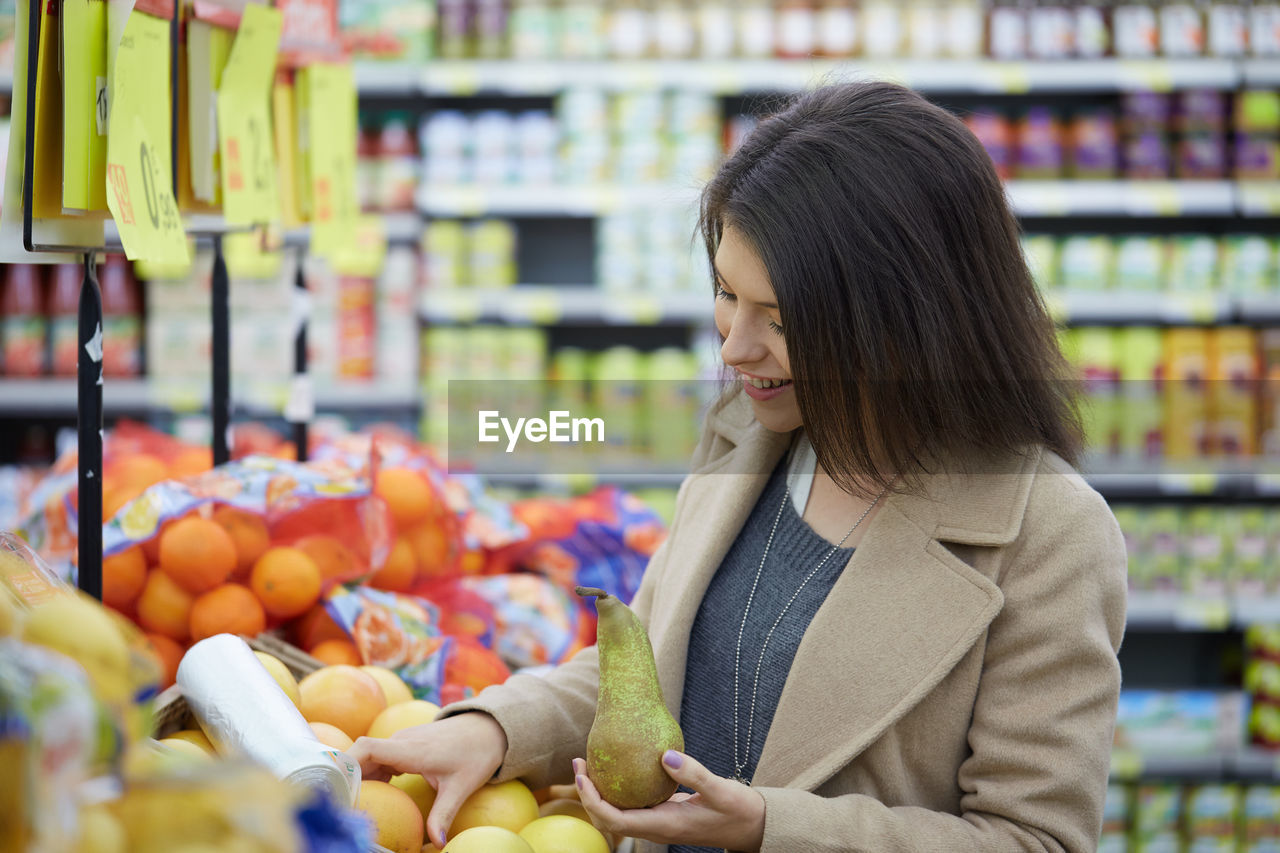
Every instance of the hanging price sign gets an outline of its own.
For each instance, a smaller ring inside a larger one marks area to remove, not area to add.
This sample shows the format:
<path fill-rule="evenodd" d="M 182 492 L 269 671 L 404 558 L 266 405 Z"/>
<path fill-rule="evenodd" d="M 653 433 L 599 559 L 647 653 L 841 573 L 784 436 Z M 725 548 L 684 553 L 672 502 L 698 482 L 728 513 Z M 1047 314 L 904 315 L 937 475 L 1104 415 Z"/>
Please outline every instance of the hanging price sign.
<path fill-rule="evenodd" d="M 245 8 L 219 88 L 217 104 L 224 218 L 230 224 L 256 224 L 280 218 L 276 183 L 275 152 L 269 105 L 282 24 L 281 13 L 257 3 L 248 3 Z"/>
<path fill-rule="evenodd" d="M 312 253 L 321 256 L 332 257 L 352 244 L 356 237 L 355 221 L 359 215 L 355 184 L 355 165 L 357 132 L 356 91 L 351 66 L 319 63 L 305 68 L 306 99 L 309 106 L 307 113 L 312 209 Z"/>
<path fill-rule="evenodd" d="M 107 169 L 107 202 L 118 229 L 127 257 L 163 263 L 184 264 L 188 262 L 187 242 L 166 170 L 161 170 L 156 150 L 141 119 L 135 115 L 131 123 L 117 125 L 110 136 Z"/>

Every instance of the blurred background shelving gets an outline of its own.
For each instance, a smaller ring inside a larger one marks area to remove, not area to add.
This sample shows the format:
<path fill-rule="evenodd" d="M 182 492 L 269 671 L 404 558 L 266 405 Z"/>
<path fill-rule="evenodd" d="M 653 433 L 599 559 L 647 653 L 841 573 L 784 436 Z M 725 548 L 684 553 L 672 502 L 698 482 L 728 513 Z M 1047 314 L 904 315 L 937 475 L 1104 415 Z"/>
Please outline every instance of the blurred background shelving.
<path fill-rule="evenodd" d="M 1280 621 L 1280 3 L 850 2 L 678 2 L 674 0 L 448 0 L 381 3 L 341 0 L 344 37 L 355 56 L 362 131 L 357 180 L 365 209 L 381 216 L 388 246 L 379 272 L 360 278 L 309 268 L 310 346 L 316 408 L 356 424 L 388 419 L 438 442 L 445 435 L 448 379 L 569 380 L 589 388 L 616 378 L 714 379 L 717 352 L 706 260 L 694 235 L 698 186 L 782 96 L 825 80 L 896 79 L 962 116 L 992 155 L 1024 232 L 1025 252 L 1084 384 L 1091 446 L 1085 476 L 1114 505 L 1131 553 L 1129 635 L 1121 654 L 1127 698 L 1113 770 L 1116 781 L 1102 850 L 1165 849 L 1171 835 L 1193 835 L 1204 783 L 1276 814 L 1246 850 L 1280 850 L 1280 764 L 1280 724 L 1256 710 L 1280 706 L 1280 678 L 1245 677 L 1280 654 L 1245 637 L 1251 626 Z M 103 389 L 107 421 L 127 416 L 182 430 L 200 429 L 207 397 L 208 266 L 202 254 L 189 272 L 114 268 L 106 292 L 110 337 L 133 347 Z M 36 277 L 9 269 L 4 274 L 4 342 L 44 340 L 43 360 L 31 368 L 8 356 L 0 366 L 0 465 L 49 464 L 58 430 L 74 423 L 74 379 L 59 376 L 58 343 L 70 316 L 54 271 Z M 233 398 L 236 421 L 280 422 L 291 373 L 292 257 L 232 271 Z M 604 479 L 635 489 L 675 489 L 679 467 L 649 464 L 607 475 L 520 472 L 489 477 L 496 486 L 541 492 L 574 490 Z"/>

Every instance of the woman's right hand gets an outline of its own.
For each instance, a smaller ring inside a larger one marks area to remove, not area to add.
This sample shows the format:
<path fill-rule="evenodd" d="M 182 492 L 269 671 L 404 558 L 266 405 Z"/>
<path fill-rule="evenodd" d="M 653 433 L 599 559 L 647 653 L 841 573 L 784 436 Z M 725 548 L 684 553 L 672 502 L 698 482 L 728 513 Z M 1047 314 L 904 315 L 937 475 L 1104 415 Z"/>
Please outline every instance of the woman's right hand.
<path fill-rule="evenodd" d="M 363 779 L 386 781 L 393 775 L 404 773 L 419 773 L 437 792 L 426 826 L 428 839 L 442 849 L 446 843 L 445 835 L 462 804 L 469 796 L 492 778 L 501 765 L 507 750 L 507 739 L 504 731 L 493 717 L 483 712 L 467 712 L 440 721 L 401 730 L 387 739 L 360 737 L 347 753 L 360 763 Z"/>

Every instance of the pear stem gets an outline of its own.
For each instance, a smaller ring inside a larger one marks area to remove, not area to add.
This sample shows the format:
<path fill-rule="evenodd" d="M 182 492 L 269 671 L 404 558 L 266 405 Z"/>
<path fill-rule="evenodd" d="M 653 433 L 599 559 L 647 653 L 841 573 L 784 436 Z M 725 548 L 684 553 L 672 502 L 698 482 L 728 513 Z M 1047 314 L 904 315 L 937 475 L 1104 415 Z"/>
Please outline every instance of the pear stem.
<path fill-rule="evenodd" d="M 574 586 L 575 593 L 583 597 L 593 597 L 599 600 L 604 600 L 610 597 L 606 591 L 598 588 L 589 588 L 581 586 Z"/>

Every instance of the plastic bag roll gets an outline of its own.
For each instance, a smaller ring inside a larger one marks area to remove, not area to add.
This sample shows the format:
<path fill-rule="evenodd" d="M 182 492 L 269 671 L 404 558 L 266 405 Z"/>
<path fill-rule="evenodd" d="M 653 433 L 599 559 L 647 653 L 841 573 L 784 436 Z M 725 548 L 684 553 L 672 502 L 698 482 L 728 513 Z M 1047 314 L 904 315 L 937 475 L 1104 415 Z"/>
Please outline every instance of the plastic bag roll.
<path fill-rule="evenodd" d="M 219 634 L 196 643 L 184 656 L 177 672 L 177 682 L 188 704 L 207 736 L 222 755 L 239 755 L 261 764 L 281 779 L 322 791 L 341 804 L 353 805 L 360 786 L 359 766 L 345 755 L 319 742 L 305 719 L 244 641 L 230 634 Z"/>

